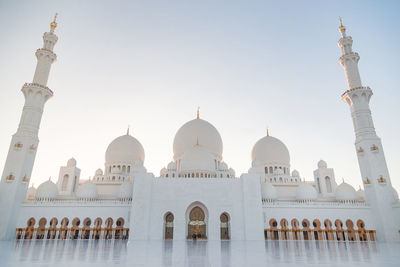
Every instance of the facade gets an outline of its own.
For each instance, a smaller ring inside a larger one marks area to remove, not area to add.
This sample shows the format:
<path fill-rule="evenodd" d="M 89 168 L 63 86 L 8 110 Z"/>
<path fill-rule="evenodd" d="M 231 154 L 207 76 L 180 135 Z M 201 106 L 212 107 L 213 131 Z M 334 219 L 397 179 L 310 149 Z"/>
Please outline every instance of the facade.
<path fill-rule="evenodd" d="M 55 31 L 57 24 L 55 19 L 50 25 L 50 31 L 43 35 L 44 46 L 36 51 L 38 62 L 33 82 L 25 84 L 22 89 L 25 97 L 25 103 L 17 132 L 12 138 L 0 185 L 0 239 L 94 239 L 175 240 L 197 239 L 222 240 L 260 240 L 267 239 L 376 241 L 400 241 L 400 204 L 397 193 L 391 184 L 381 142 L 375 131 L 369 106 L 372 90 L 368 87 L 362 86 L 358 66 L 359 55 L 352 51 L 352 38 L 346 35 L 346 28 L 341 24 L 339 30 L 342 36 L 338 43 L 343 52 L 338 62 L 344 67 L 348 88 L 341 98 L 350 106 L 356 136 L 355 147 L 359 162 L 364 190 L 356 190 L 345 182 L 338 183 L 333 170 L 322 160 L 317 163 L 313 181 L 302 180 L 297 170 L 291 170 L 289 150 L 282 141 L 267 134 L 255 143 L 251 153 L 252 165 L 247 173 L 239 175 L 223 161 L 223 142 L 218 130 L 198 113 L 196 118 L 186 123 L 177 131 L 173 144 L 174 159 L 156 176 L 145 169 L 145 151 L 139 141 L 128 132 L 112 141 L 106 150 L 104 169 L 98 169 L 91 180 L 80 180 L 80 171 L 74 158 L 69 159 L 66 166 L 61 166 L 56 184 L 49 179 L 37 188 L 28 186 L 38 144 L 38 131 L 45 103 L 54 93 L 46 86 L 51 64 L 57 59 L 53 49 L 57 41 Z"/>

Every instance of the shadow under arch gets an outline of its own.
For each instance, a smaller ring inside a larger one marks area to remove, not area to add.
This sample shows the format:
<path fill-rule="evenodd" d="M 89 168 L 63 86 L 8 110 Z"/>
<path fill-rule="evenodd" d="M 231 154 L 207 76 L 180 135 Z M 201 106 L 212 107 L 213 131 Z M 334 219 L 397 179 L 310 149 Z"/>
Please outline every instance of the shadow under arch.
<path fill-rule="evenodd" d="M 190 204 L 187 209 L 185 215 L 186 221 L 186 225 L 187 239 L 193 240 L 202 239 L 202 240 L 207 239 L 208 233 L 208 227 L 207 229 L 209 213 L 207 208 L 202 202 L 196 201 Z"/>

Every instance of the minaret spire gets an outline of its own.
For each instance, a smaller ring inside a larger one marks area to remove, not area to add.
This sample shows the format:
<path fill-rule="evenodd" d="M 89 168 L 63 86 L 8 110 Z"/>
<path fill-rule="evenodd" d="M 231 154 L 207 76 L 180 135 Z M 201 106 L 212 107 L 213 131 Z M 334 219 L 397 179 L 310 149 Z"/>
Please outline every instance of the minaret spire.
<path fill-rule="evenodd" d="M 393 199 L 391 182 L 385 158 L 381 140 L 376 134 L 369 104 L 370 99 L 373 94 L 371 89 L 362 85 L 358 68 L 358 62 L 360 57 L 357 53 L 352 51 L 352 38 L 345 33 L 346 29 L 341 22 L 339 29 L 342 36 L 338 42 L 338 44 L 342 51 L 342 56 L 338 59 L 344 69 L 348 88 L 342 95 L 342 100 L 349 105 L 353 122 L 356 139 L 355 142 L 355 149 L 357 154 L 361 175 L 364 185 L 367 201 L 371 208 L 377 229 L 378 239 L 388 241 L 399 240 L 398 228 L 395 224 L 395 219 L 393 215 L 395 212 L 392 208 Z"/>
<path fill-rule="evenodd" d="M 38 134 L 45 103 L 53 96 L 53 92 L 47 87 L 47 83 L 50 71 L 51 64 L 56 60 L 56 55 L 53 51 L 54 46 L 59 38 L 53 33 L 57 26 L 56 16 L 50 26 L 50 31 L 44 33 L 43 38 L 44 43 L 42 48 L 37 49 L 36 53 L 37 61 L 37 65 L 32 83 L 25 83 L 21 89 L 25 98 L 25 102 L 17 131 L 12 138 L 0 183 L 0 215 L 0 240 L 9 239 L 14 237 L 16 222 L 21 204 L 24 201 L 34 163 L 39 141 Z"/>

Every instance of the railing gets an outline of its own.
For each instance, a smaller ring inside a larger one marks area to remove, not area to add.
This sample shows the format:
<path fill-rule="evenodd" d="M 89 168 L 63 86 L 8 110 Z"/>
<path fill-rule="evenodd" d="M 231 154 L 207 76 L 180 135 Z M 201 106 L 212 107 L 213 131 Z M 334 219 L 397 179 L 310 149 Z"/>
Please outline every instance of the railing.
<path fill-rule="evenodd" d="M 368 205 L 363 201 L 348 201 L 344 202 L 338 201 L 308 201 L 286 200 L 265 200 L 265 199 L 261 202 L 263 203 L 263 207 L 269 207 L 278 206 L 283 207 L 285 206 L 290 207 L 299 206 L 328 207 L 344 207 L 342 206 L 351 207 L 368 207 Z"/>
<path fill-rule="evenodd" d="M 124 228 L 120 227 L 114 228 L 92 228 L 86 227 L 78 228 L 80 227 L 64 228 L 39 228 L 31 228 L 16 228 L 16 239 L 19 240 L 42 239 L 50 240 L 53 239 L 86 239 L 90 240 L 95 239 L 124 239 L 124 240 L 129 238 L 129 228 Z"/>
<path fill-rule="evenodd" d="M 118 200 L 120 199 L 93 199 L 89 200 L 81 199 L 57 199 L 53 200 L 28 200 L 23 203 L 23 206 L 67 206 L 71 205 L 84 206 L 102 206 L 106 205 L 119 206 L 131 206 L 132 200 L 130 199 Z"/>
<path fill-rule="evenodd" d="M 343 241 L 375 241 L 375 237 L 376 231 L 372 230 L 357 229 L 359 230 L 349 229 L 312 229 L 308 228 L 304 229 L 286 229 L 270 228 L 264 230 L 265 240 L 303 240 L 328 241 L 332 240 Z"/>

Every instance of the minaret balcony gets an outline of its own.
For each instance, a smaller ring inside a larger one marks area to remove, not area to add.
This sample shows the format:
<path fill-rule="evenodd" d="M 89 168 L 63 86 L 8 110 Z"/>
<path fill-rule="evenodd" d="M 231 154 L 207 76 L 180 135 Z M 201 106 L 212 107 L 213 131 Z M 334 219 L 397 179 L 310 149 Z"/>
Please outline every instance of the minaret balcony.
<path fill-rule="evenodd" d="M 339 63 L 343 66 L 345 66 L 346 61 L 352 60 L 353 62 L 358 63 L 360 58 L 359 54 L 356 52 L 350 52 L 343 54 L 339 59 Z"/>
<path fill-rule="evenodd" d="M 348 94 L 352 92 L 360 92 L 364 91 L 367 92 L 372 95 L 372 91 L 369 87 L 361 86 L 363 87 L 358 87 L 352 88 L 347 90 L 341 95 L 343 99 L 347 94 Z"/>
<path fill-rule="evenodd" d="M 48 49 L 44 48 L 38 48 L 35 54 L 38 59 L 45 57 L 48 58 L 51 63 L 53 63 L 57 58 L 56 54 L 52 51 Z"/>
<path fill-rule="evenodd" d="M 49 97 L 53 96 L 53 91 L 46 86 L 40 85 L 42 84 L 34 83 L 25 83 L 21 89 L 25 96 L 27 96 L 30 89 L 33 92 L 41 91 L 44 90 L 47 94 Z"/>

